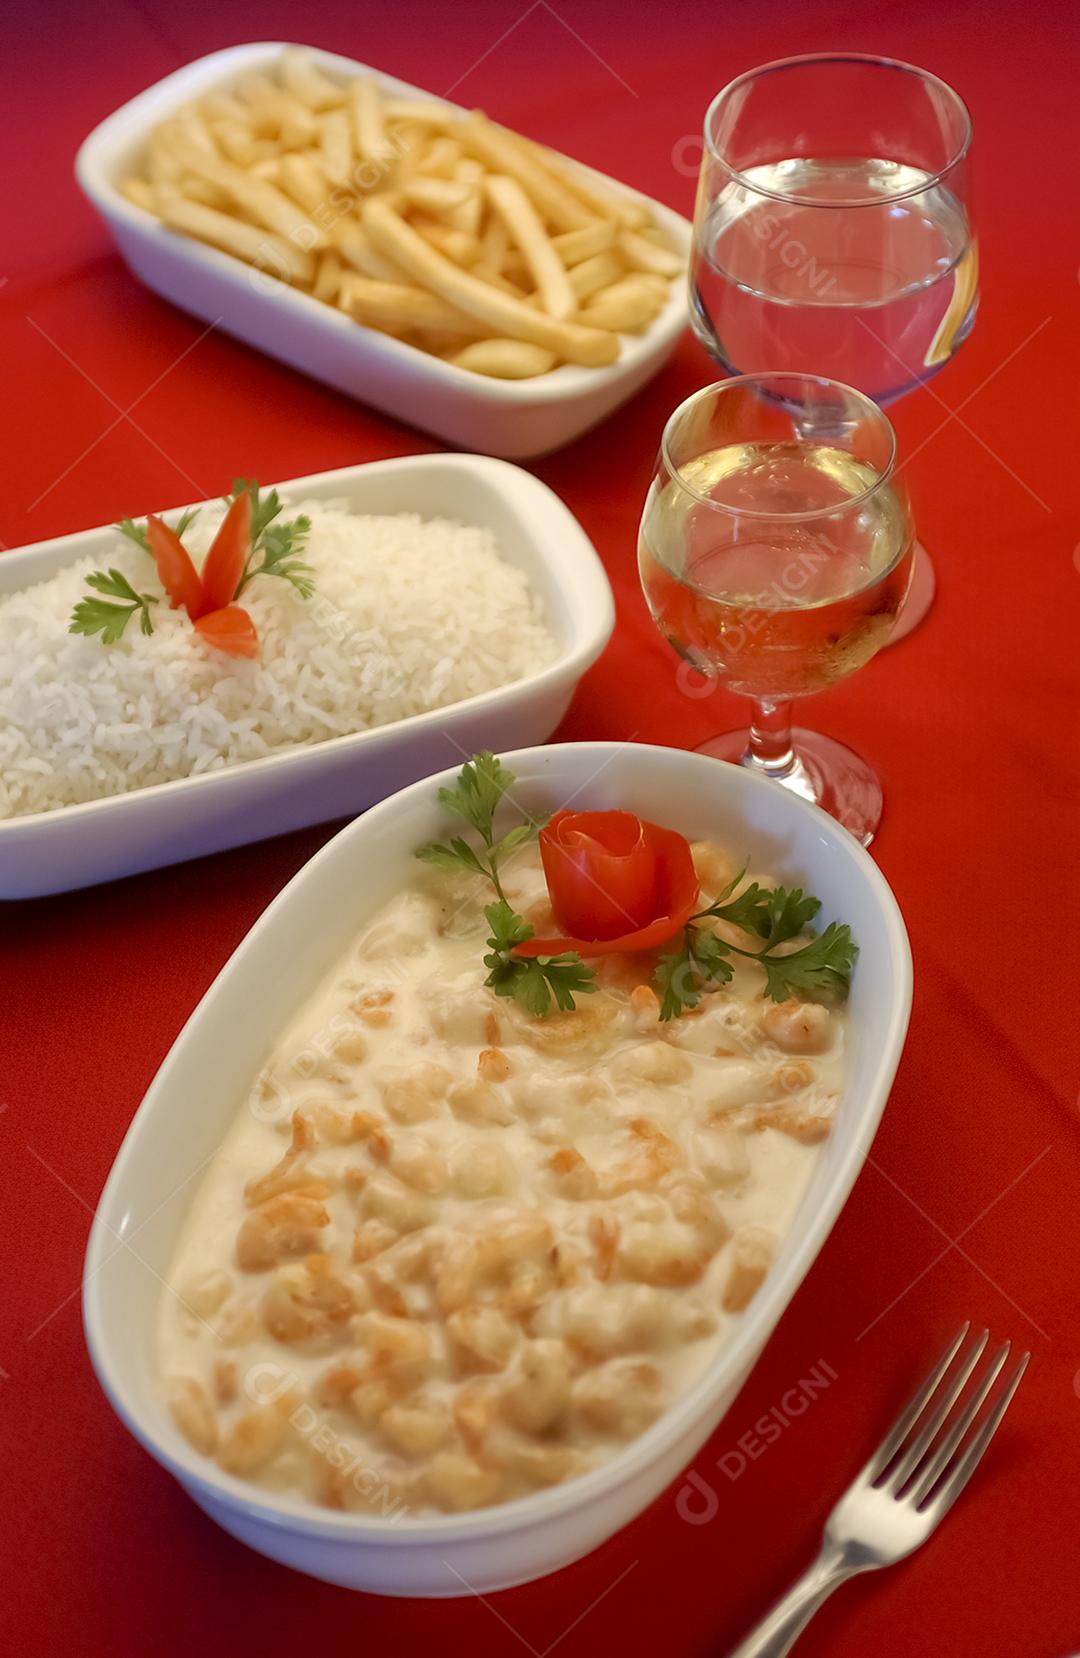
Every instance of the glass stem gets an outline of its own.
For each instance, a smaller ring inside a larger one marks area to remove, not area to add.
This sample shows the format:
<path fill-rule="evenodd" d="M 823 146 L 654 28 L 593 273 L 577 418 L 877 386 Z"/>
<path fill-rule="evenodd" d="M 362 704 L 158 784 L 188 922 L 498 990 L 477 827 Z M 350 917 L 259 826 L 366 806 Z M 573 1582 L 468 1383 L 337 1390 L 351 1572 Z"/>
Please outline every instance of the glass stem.
<path fill-rule="evenodd" d="M 791 740 L 792 704 L 787 700 L 777 702 L 755 697 L 753 701 L 748 745 L 741 763 L 775 780 L 783 780 L 794 771 L 796 762 Z"/>

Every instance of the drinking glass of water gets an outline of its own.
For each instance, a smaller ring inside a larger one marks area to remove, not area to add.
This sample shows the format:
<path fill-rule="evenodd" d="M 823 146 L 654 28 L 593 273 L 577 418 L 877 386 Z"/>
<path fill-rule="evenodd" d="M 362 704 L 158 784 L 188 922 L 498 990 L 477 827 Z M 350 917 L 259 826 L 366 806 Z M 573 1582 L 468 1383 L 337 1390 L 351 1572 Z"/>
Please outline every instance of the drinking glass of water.
<path fill-rule="evenodd" d="M 714 98 L 706 117 L 691 278 L 693 327 L 708 351 L 731 374 L 783 369 L 834 376 L 886 406 L 938 372 L 973 329 L 978 299 L 978 258 L 970 207 L 970 116 L 958 95 L 939 78 L 894 60 L 853 54 L 824 54 L 776 61 L 737 78 Z M 932 570 L 920 550 L 920 576 L 905 618 L 905 631 L 924 614 L 933 592 Z"/>
<path fill-rule="evenodd" d="M 886 405 L 935 373 L 956 351 L 973 326 L 977 302 L 977 256 L 968 202 L 969 118 L 961 99 L 938 78 L 891 60 L 850 54 L 787 59 L 744 74 L 719 93 L 708 111 L 695 229 L 692 296 L 695 329 L 711 354 L 733 375 L 784 368 L 818 375 L 824 370 Z"/>
<path fill-rule="evenodd" d="M 679 406 L 666 425 L 646 501 L 639 534 L 639 572 L 653 620 L 675 649 L 699 673 L 753 700 L 750 730 L 730 733 L 702 745 L 702 751 L 745 765 L 821 806 L 867 845 L 881 820 L 882 796 L 877 776 L 862 758 L 835 740 L 791 725 L 792 700 L 835 684 L 861 668 L 889 638 L 908 589 L 914 548 L 914 525 L 906 490 L 896 474 L 896 442 L 890 423 L 875 402 L 852 388 L 818 376 L 786 372 L 736 377 L 701 390 Z"/>

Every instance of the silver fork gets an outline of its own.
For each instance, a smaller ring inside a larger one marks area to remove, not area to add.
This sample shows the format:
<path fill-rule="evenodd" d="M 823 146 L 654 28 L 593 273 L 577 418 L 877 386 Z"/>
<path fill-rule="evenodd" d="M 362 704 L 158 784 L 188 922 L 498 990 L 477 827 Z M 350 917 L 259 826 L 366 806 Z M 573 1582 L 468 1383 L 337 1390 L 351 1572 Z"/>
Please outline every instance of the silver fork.
<path fill-rule="evenodd" d="M 1031 1355 L 1025 1351 L 1015 1363 L 977 1426 L 976 1421 L 1009 1357 L 1011 1345 L 1007 1340 L 981 1368 L 962 1404 L 957 1405 L 984 1352 L 990 1335 L 985 1329 L 962 1354 L 971 1324 L 965 1323 L 890 1429 L 888 1435 L 837 1504 L 827 1521 L 821 1553 L 809 1568 L 730 1658 L 783 1658 L 820 1606 L 838 1585 L 858 1573 L 894 1563 L 908 1556 L 931 1535 L 974 1473 L 1018 1386 Z"/>

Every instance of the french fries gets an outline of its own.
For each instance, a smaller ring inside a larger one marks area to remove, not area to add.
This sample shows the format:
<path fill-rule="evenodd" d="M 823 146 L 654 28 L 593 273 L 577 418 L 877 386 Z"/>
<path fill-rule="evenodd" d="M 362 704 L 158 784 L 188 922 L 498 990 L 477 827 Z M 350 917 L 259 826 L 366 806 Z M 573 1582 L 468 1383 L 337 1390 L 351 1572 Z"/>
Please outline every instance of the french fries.
<path fill-rule="evenodd" d="M 494 211 L 503 222 L 511 239 L 516 243 L 535 286 L 542 308 L 553 317 L 564 320 L 573 316 L 577 309 L 577 298 L 560 255 L 545 231 L 542 220 L 518 181 L 508 176 L 494 175 L 487 178 L 487 195 Z"/>
<path fill-rule="evenodd" d="M 585 176 L 569 159 L 474 112 L 465 114 L 433 101 L 387 97 L 369 76 L 338 84 L 299 47 L 284 49 L 273 73 L 246 73 L 240 80 L 174 112 L 151 136 L 143 170 L 120 185 L 126 199 L 176 232 L 207 243 L 259 270 L 266 279 L 287 282 L 361 326 L 378 330 L 467 372 L 503 379 L 526 379 L 548 374 L 564 363 L 599 368 L 617 360 L 623 334 L 643 332 L 656 320 L 685 264 L 654 221 L 647 204 Z"/>

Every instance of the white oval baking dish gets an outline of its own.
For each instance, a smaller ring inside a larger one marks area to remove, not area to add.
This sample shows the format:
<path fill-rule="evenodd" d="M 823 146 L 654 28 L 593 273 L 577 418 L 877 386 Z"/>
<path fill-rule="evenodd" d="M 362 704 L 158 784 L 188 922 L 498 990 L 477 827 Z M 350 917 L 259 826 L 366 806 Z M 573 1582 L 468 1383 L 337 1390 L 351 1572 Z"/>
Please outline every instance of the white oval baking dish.
<path fill-rule="evenodd" d="M 133 1435 L 223 1528 L 269 1557 L 336 1584 L 380 1593 L 432 1597 L 496 1590 L 555 1571 L 589 1551 L 638 1514 L 677 1475 L 719 1423 L 832 1227 L 868 1152 L 901 1053 L 911 1002 L 911 960 L 902 917 L 883 877 L 861 847 L 833 820 L 773 783 L 708 757 L 634 744 L 587 743 L 528 750 L 505 757 L 516 776 L 515 801 L 525 809 L 550 810 L 572 797 L 577 807 L 627 807 L 698 837 L 706 834 L 745 851 L 753 865 L 796 879 L 822 898 L 822 918 L 847 920 L 861 949 L 852 989 L 848 1075 L 833 1134 L 822 1146 L 808 1190 L 771 1273 L 732 1335 L 690 1393 L 612 1461 L 576 1480 L 512 1503 L 466 1514 L 387 1521 L 330 1513 L 229 1477 L 191 1450 L 161 1404 L 155 1361 L 155 1318 L 162 1282 L 199 1174 L 214 1152 L 283 1024 L 334 964 L 364 919 L 410 876 L 413 849 L 446 829 L 435 791 L 453 772 L 414 785 L 384 802 L 329 843 L 275 900 L 231 958 L 175 1043 L 133 1121 L 97 1207 L 86 1256 L 84 1319 L 91 1359 L 112 1405 Z"/>
<path fill-rule="evenodd" d="M 373 462 L 287 481 L 277 486 L 287 498 L 345 499 L 354 511 L 378 515 L 406 511 L 490 528 L 503 557 L 525 570 L 560 649 L 555 662 L 514 684 L 394 723 L 217 770 L 81 804 L 0 821 L 0 901 L 64 891 L 181 861 L 360 811 L 405 784 L 482 747 L 503 748 L 543 741 L 556 728 L 582 675 L 604 649 L 615 623 L 611 591 L 596 552 L 572 514 L 548 487 L 520 468 L 486 457 L 438 453 Z M 0 559 L 0 597 L 50 577 L 88 554 L 107 564 L 117 536 L 114 528 L 105 526 L 7 552 Z"/>
<path fill-rule="evenodd" d="M 129 202 L 119 190 L 123 179 L 136 169 L 153 127 L 189 100 L 226 87 L 253 69 L 271 73 L 286 43 L 266 42 L 235 46 L 196 60 L 166 77 L 108 116 L 85 140 L 76 159 L 77 181 L 104 219 L 128 266 L 150 287 L 189 312 L 350 395 L 467 448 L 507 458 L 533 457 L 572 440 L 612 412 L 651 378 L 671 354 L 688 319 L 685 285 L 674 280 L 664 311 L 643 335 L 624 337 L 620 360 L 605 369 L 564 365 L 534 381 L 499 381 L 464 370 L 357 324 L 338 311 L 280 283 L 271 284 L 239 260 L 166 229 L 151 213 Z M 374 75 L 389 96 L 448 102 L 353 60 L 309 47 L 312 60 L 337 79 Z M 680 251 L 689 254 L 691 227 L 683 217 L 651 199 L 649 205 Z M 583 166 L 582 171 L 639 200 L 640 194 Z"/>

